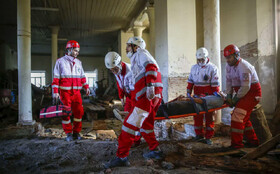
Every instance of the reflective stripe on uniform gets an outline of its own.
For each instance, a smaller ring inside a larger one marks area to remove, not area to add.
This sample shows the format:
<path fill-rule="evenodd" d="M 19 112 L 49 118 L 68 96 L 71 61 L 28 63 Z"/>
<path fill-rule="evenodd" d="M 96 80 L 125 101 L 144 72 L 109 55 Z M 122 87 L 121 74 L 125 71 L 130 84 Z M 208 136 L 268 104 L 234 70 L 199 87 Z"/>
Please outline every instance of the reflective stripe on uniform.
<path fill-rule="evenodd" d="M 62 124 L 67 124 L 71 123 L 71 122 L 70 118 L 68 121 L 62 120 Z"/>
<path fill-rule="evenodd" d="M 243 134 L 244 131 L 240 129 L 231 128 L 231 132 L 239 133 Z"/>
<path fill-rule="evenodd" d="M 155 131 L 153 130 L 146 130 L 141 128 L 140 131 L 141 132 L 143 132 L 147 134 L 152 133 Z"/>
<path fill-rule="evenodd" d="M 137 132 L 123 125 L 122 128 L 122 130 L 130 134 L 135 135 L 135 132 Z"/>
<path fill-rule="evenodd" d="M 54 75 L 54 78 L 56 78 L 60 79 L 60 76 L 58 75 Z"/>
<path fill-rule="evenodd" d="M 72 86 L 74 87 L 70 86 L 72 87 L 59 86 L 59 88 L 65 90 L 78 89 L 82 89 L 82 87 L 80 86 Z"/>
<path fill-rule="evenodd" d="M 145 76 L 145 72 L 141 73 L 135 78 L 135 84 L 141 79 Z"/>
<path fill-rule="evenodd" d="M 157 72 L 155 71 L 147 71 L 145 74 L 145 76 L 152 75 L 156 77 L 157 77 Z"/>
<path fill-rule="evenodd" d="M 84 83 L 84 84 L 81 85 L 83 86 L 88 85 L 86 84 L 88 83 Z"/>
<path fill-rule="evenodd" d="M 82 117 L 81 119 L 75 118 L 72 120 L 76 122 L 81 122 L 82 121 Z"/>
<path fill-rule="evenodd" d="M 58 88 L 60 86 L 56 85 L 52 85 L 52 88 Z"/>
<path fill-rule="evenodd" d="M 249 127 L 247 127 L 243 130 L 246 131 L 253 130 L 253 127 L 251 126 Z"/>
<path fill-rule="evenodd" d="M 138 100 L 138 96 L 139 97 L 143 94 L 145 93 L 147 88 L 145 87 L 137 93 L 136 94 L 136 100 Z"/>
<path fill-rule="evenodd" d="M 155 63 L 151 61 L 148 61 L 144 62 L 144 67 L 145 67 L 149 64 L 153 64 Z"/>

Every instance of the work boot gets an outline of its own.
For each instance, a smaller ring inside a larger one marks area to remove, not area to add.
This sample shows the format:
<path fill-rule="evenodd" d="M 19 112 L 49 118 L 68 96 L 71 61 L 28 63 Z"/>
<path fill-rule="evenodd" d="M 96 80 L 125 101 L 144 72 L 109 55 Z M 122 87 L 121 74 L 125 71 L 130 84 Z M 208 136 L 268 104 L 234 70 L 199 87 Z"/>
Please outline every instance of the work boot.
<path fill-rule="evenodd" d="M 155 159 L 159 160 L 163 158 L 163 152 L 160 150 L 156 151 L 151 151 L 143 154 L 143 157 L 146 159 Z"/>
<path fill-rule="evenodd" d="M 79 140 L 83 139 L 82 138 L 80 134 L 78 133 L 73 133 L 73 138 Z"/>
<path fill-rule="evenodd" d="M 201 142 L 203 142 L 205 140 L 203 136 L 199 135 L 196 135 L 195 139 L 194 137 L 194 141 Z"/>
<path fill-rule="evenodd" d="M 66 141 L 68 142 L 73 141 L 73 138 L 72 133 L 67 133 Z"/>
<path fill-rule="evenodd" d="M 116 167 L 126 166 L 130 166 L 130 164 L 127 157 L 123 158 L 121 158 L 117 157 L 113 159 L 108 162 L 104 163 L 103 165 L 105 169 Z"/>
<path fill-rule="evenodd" d="M 213 145 L 213 141 L 210 139 L 205 139 L 205 143 L 209 145 Z"/>

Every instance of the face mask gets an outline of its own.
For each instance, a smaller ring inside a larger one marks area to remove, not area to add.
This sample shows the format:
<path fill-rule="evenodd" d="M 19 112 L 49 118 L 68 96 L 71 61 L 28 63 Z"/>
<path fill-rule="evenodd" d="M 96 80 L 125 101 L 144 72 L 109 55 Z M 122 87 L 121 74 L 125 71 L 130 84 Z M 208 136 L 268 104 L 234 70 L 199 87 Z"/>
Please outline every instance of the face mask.
<path fill-rule="evenodd" d="M 127 56 L 130 60 L 133 55 L 133 52 L 131 51 L 127 53 Z"/>
<path fill-rule="evenodd" d="M 204 63 L 198 63 L 199 67 L 200 65 L 201 67 L 206 65 L 205 61 Z"/>

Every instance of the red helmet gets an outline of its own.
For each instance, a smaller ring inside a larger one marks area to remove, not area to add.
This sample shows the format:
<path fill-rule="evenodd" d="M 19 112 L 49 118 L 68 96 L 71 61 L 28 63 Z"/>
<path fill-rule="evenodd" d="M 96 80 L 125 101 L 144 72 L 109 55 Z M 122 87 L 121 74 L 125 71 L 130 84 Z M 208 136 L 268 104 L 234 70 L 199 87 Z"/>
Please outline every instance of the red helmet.
<path fill-rule="evenodd" d="M 236 45 L 232 44 L 230 45 L 228 45 L 228 46 L 224 48 L 224 57 L 226 57 L 233 54 L 238 54 L 240 51 L 238 47 Z"/>
<path fill-rule="evenodd" d="M 80 46 L 78 42 L 74 40 L 71 40 L 67 42 L 66 49 L 71 48 L 80 48 Z"/>

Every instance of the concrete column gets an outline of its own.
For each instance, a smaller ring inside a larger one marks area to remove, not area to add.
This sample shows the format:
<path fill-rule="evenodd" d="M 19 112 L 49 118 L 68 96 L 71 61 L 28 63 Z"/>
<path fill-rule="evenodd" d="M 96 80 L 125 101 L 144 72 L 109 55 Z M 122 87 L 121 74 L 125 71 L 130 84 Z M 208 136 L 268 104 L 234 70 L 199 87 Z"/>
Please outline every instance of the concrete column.
<path fill-rule="evenodd" d="M 219 4 L 219 0 L 204 0 L 203 3 L 203 10 L 204 30 L 204 47 L 206 47 L 209 52 L 209 55 L 210 61 L 216 65 L 219 71 L 220 83 L 222 86 L 221 78 L 221 67 L 220 46 L 220 17 Z M 221 111 L 217 111 L 215 115 L 215 122 L 220 124 L 221 120 Z"/>
<path fill-rule="evenodd" d="M 133 28 L 133 32 L 134 36 L 141 37 L 142 37 L 143 29 L 144 31 L 145 27 L 139 26 L 134 26 Z"/>
<path fill-rule="evenodd" d="M 277 70 L 277 65 L 276 48 L 275 43 L 276 35 L 275 37 L 274 14 L 274 9 L 273 5 L 274 1 L 272 0 L 262 1 L 264 0 L 257 0 L 256 3 L 257 25 L 258 45 L 258 63 L 259 73 L 258 73 L 261 86 L 262 86 L 262 98 L 261 102 L 265 112 L 268 114 L 273 114 L 275 107 L 277 103 L 277 84 L 276 80 L 277 80 L 276 74 Z"/>
<path fill-rule="evenodd" d="M 58 57 L 58 35 L 59 27 L 57 26 L 51 26 L 50 29 L 51 27 L 52 35 L 51 33 L 52 37 L 51 45 L 52 47 L 52 77 L 53 75 L 53 69 L 55 65 L 56 61 Z"/>
<path fill-rule="evenodd" d="M 155 57 L 159 65 L 162 75 L 163 87 L 163 92 L 164 102 L 175 98 L 182 94 L 186 95 L 187 78 L 190 71 L 192 65 L 196 63 L 196 59 L 195 55 L 196 51 L 196 25 L 195 4 L 195 0 L 175 0 L 155 0 Z"/>
<path fill-rule="evenodd" d="M 154 8 L 153 6 L 149 6 L 147 9 L 148 14 L 149 18 L 149 29 L 150 45 L 150 52 L 152 56 L 155 56 L 155 13 Z"/>
<path fill-rule="evenodd" d="M 33 125 L 35 122 L 32 117 L 32 108 L 31 85 L 31 4 L 30 0 L 17 0 L 17 29 L 18 63 L 18 94 L 19 112 L 19 116 L 18 125 Z"/>

